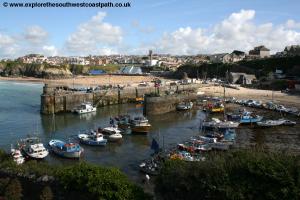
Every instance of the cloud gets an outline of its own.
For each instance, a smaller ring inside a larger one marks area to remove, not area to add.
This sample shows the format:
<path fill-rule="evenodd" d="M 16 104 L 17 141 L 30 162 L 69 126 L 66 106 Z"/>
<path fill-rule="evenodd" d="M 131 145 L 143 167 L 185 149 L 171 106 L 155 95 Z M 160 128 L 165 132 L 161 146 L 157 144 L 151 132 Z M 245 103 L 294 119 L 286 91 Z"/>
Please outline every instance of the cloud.
<path fill-rule="evenodd" d="M 52 45 L 44 45 L 42 48 L 44 55 L 49 56 L 56 56 L 58 55 L 58 51 L 56 47 Z"/>
<path fill-rule="evenodd" d="M 43 54 L 47 56 L 57 55 L 58 54 L 58 50 L 53 45 L 49 45 L 47 41 L 48 39 L 48 32 L 38 26 L 30 26 L 25 29 L 22 33 L 8 35 L 0 32 L 0 58 L 14 58 L 28 54 L 33 53 L 39 53 Z"/>
<path fill-rule="evenodd" d="M 44 29 L 39 26 L 36 26 L 36 25 L 27 28 L 24 33 L 24 40 L 30 43 L 35 45 L 38 44 L 45 43 L 47 41 L 48 37 L 48 32 L 44 30 Z"/>
<path fill-rule="evenodd" d="M 11 36 L 4 34 L 0 33 L 0 58 L 9 58 L 17 52 L 19 48 L 17 44 L 17 40 Z"/>
<path fill-rule="evenodd" d="M 122 29 L 118 26 L 114 26 L 110 24 L 103 21 L 106 16 L 106 12 L 99 12 L 88 21 L 79 25 L 76 31 L 70 35 L 67 39 L 66 44 L 66 48 L 69 52 L 82 55 L 94 54 L 100 51 L 100 53 L 105 45 L 107 51 L 107 48 L 113 49 L 116 49 L 121 42 L 123 38 Z"/>
<path fill-rule="evenodd" d="M 135 21 L 132 21 L 131 25 L 140 32 L 142 33 L 149 34 L 154 32 L 155 30 L 155 28 L 151 26 L 141 26 L 138 20 L 133 20 Z"/>
<path fill-rule="evenodd" d="M 286 27 L 292 29 L 300 29 L 300 22 L 298 23 L 291 19 L 289 19 L 286 23 Z"/>
<path fill-rule="evenodd" d="M 255 10 L 241 10 L 240 12 L 234 13 L 222 21 L 216 24 L 209 29 L 182 27 L 170 33 L 171 32 L 164 33 L 162 37 L 154 44 L 154 48 L 160 53 L 183 54 L 215 53 L 230 52 L 236 49 L 247 51 L 258 45 L 264 45 L 271 49 L 272 52 L 282 51 L 284 47 L 288 45 L 300 43 L 300 33 L 295 30 L 300 24 L 290 20 L 285 24 L 275 26 L 271 23 L 259 24 L 255 24 L 254 20 L 255 18 Z"/>

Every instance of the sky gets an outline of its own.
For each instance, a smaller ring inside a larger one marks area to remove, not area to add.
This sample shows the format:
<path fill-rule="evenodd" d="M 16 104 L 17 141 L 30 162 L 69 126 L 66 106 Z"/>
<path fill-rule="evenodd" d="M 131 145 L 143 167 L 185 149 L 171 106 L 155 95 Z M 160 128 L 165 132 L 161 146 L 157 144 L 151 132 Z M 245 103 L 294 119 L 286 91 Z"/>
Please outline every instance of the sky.
<path fill-rule="evenodd" d="M 49 56 L 77 56 L 123 54 L 145 55 L 151 49 L 156 53 L 183 55 L 208 54 L 230 52 L 234 50 L 248 51 L 257 45 L 264 45 L 274 53 L 281 51 L 288 45 L 300 44 L 300 0 L 192 0 L 110 0 L 114 3 L 118 2 L 123 3 L 130 2 L 132 7 L 120 8 L 12 8 L 0 6 L 0 58 L 16 58 L 31 53 L 37 53 Z M 32 0 L 38 2 L 64 2 L 64 0 Z M 30 0 L 5 0 L 9 2 L 33 2 Z M 99 2 L 94 0 L 84 0 L 84 2 Z M 67 0 L 71 2 L 83 2 L 79 0 Z"/>

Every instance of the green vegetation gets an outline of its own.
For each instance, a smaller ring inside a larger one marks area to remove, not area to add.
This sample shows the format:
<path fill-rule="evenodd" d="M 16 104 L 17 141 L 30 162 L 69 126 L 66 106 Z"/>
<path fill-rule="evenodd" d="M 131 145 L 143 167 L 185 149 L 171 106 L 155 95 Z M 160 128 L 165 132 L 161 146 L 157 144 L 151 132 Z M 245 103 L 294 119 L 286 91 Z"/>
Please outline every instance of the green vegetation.
<path fill-rule="evenodd" d="M 108 73 L 113 73 L 119 71 L 121 67 L 119 66 L 121 65 L 113 64 L 108 64 L 104 66 L 90 66 L 91 71 L 93 69 L 103 70 Z"/>
<path fill-rule="evenodd" d="M 27 177 L 27 181 L 23 182 L 24 196 L 28 199 L 55 199 L 55 194 L 59 193 L 59 196 L 64 199 L 69 199 L 69 197 L 73 197 L 76 199 L 104 199 L 109 200 L 128 199 L 132 200 L 145 199 L 151 199 L 151 196 L 145 193 L 140 187 L 129 181 L 125 175 L 116 168 L 108 168 L 85 163 L 83 162 L 70 166 L 58 166 L 48 165 L 47 163 L 32 161 L 27 162 L 18 167 L 6 153 L 0 150 L 0 172 L 6 173 L 8 177 L 12 175 L 17 174 Z M 22 196 L 22 185 L 15 179 L 10 180 L 3 177 L 0 181 L 0 196 L 4 195 L 10 199 L 17 199 Z M 46 186 L 35 183 L 40 177 L 46 175 L 49 177 L 54 177 L 55 183 L 48 182 Z M 14 193 L 10 191 L 17 191 Z M 57 191 L 54 193 L 51 191 Z"/>
<path fill-rule="evenodd" d="M 120 65 L 114 64 L 108 64 L 104 66 L 91 66 L 75 65 L 63 64 L 65 65 L 56 66 L 50 65 L 46 63 L 40 64 L 28 64 L 22 63 L 18 61 L 9 61 L 5 62 L 0 62 L 0 76 L 7 76 L 5 77 L 13 76 L 17 77 L 22 76 L 42 78 L 59 78 L 70 77 L 72 72 L 75 75 L 88 75 L 90 70 L 96 69 L 100 69 L 103 70 L 108 73 L 112 73 L 116 72 L 120 69 Z"/>
<path fill-rule="evenodd" d="M 281 199 L 300 199 L 300 175 L 299 160 L 296 156 L 279 153 L 268 153 L 260 151 L 237 151 L 212 155 L 211 158 L 203 162 L 198 162 L 170 161 L 166 162 L 159 177 L 156 180 L 156 186 L 155 191 L 157 195 L 163 199 L 231 199 Z"/>
<path fill-rule="evenodd" d="M 209 64 L 205 63 L 200 65 L 187 64 L 180 67 L 178 69 L 174 74 L 176 78 L 181 78 L 183 73 L 183 72 L 187 72 L 188 76 L 191 78 L 197 78 L 197 74 L 201 78 L 206 78 L 225 77 L 226 72 L 242 72 L 251 74 L 255 74 L 258 78 L 267 77 L 270 72 L 275 72 L 276 69 L 280 69 L 288 75 L 293 76 L 300 76 L 300 56 L 293 57 L 271 58 L 248 61 L 243 61 L 236 63 L 228 63 L 230 64 L 222 63 L 215 63 Z"/>

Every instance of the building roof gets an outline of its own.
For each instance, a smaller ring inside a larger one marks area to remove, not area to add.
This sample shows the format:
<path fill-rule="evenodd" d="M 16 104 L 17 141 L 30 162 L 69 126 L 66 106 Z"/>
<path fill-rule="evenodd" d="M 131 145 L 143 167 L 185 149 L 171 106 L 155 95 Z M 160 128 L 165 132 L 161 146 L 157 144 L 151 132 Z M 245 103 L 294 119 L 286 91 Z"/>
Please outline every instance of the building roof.
<path fill-rule="evenodd" d="M 245 55 L 245 52 L 237 50 L 235 50 L 230 54 L 234 54 L 239 56 L 240 55 Z"/>
<path fill-rule="evenodd" d="M 128 66 L 124 66 L 126 67 L 122 67 L 120 70 L 120 73 L 127 74 L 142 74 L 142 71 L 140 67 Z"/>
<path fill-rule="evenodd" d="M 243 76 L 248 79 L 253 79 L 251 80 L 256 79 L 256 76 L 253 74 L 240 73 L 234 72 L 230 72 L 231 76 L 233 76 L 235 78 L 240 78 L 238 77 Z"/>
<path fill-rule="evenodd" d="M 263 45 L 253 48 L 256 50 L 265 51 L 271 51 Z"/>

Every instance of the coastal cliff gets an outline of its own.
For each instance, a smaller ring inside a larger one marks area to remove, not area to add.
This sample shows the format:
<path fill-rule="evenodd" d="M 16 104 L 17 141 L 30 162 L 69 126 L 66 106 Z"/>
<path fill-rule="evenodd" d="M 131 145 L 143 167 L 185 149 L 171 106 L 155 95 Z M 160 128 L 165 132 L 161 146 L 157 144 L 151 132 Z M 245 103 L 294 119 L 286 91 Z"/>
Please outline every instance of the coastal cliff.
<path fill-rule="evenodd" d="M 53 79 L 64 78 L 68 78 L 72 77 L 72 74 L 70 70 L 69 70 L 67 66 L 64 67 L 52 66 L 41 64 L 27 64 L 15 62 L 1 62 L 0 65 L 0 76 L 7 77 L 23 77 L 23 76 L 40 78 Z"/>

